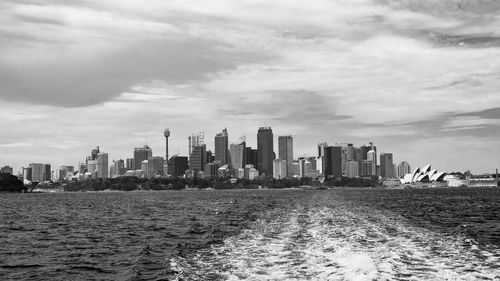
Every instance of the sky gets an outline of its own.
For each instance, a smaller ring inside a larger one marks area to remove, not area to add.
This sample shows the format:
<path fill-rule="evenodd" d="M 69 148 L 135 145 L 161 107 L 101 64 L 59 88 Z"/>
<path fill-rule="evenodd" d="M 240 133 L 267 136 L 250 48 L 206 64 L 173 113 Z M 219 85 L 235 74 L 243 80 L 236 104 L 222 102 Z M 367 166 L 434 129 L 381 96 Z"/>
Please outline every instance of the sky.
<path fill-rule="evenodd" d="M 205 143 L 213 151 L 214 135 L 227 126 L 230 143 L 246 135 L 247 145 L 255 147 L 257 130 L 262 126 L 271 126 L 275 136 L 275 152 L 279 135 L 292 135 L 294 139 L 294 156 L 316 155 L 318 142 L 351 143 L 358 146 L 374 141 L 378 152 L 392 152 L 396 163 L 406 159 L 413 168 L 430 164 L 436 169 L 447 172 L 470 170 L 474 173 L 493 172 L 500 164 L 500 2 L 492 0 L 349 0 L 279 1 L 237 0 L 192 1 L 78 0 L 1 0 L 0 8 L 0 165 L 10 165 L 16 171 L 30 163 L 49 163 L 54 166 L 82 163 L 96 145 L 109 154 L 109 160 L 132 158 L 134 148 L 148 144 L 156 157 L 165 155 L 163 130 L 170 127 L 170 154 L 188 155 L 188 135 L 204 131 Z"/>

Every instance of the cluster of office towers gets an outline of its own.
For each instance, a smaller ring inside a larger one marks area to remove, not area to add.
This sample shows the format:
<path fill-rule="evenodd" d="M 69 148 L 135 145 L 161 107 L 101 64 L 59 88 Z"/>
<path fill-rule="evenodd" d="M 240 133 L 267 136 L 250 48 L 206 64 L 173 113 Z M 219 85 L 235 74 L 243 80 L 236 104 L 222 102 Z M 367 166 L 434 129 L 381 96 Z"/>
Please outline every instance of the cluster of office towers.
<path fill-rule="evenodd" d="M 402 177 L 410 172 L 410 166 L 405 160 L 395 167 L 392 153 L 381 153 L 378 163 L 377 158 L 377 148 L 372 143 L 356 147 L 351 144 L 338 144 L 330 145 L 326 143 L 318 144 L 317 156 L 299 157 L 295 159 L 293 149 L 293 139 L 292 135 L 278 136 L 278 156 L 274 151 L 274 136 L 271 127 L 259 127 L 257 134 L 257 149 L 253 148 L 246 145 L 246 137 L 239 138 L 238 142 L 229 144 L 229 138 L 227 128 L 214 136 L 214 152 L 207 150 L 203 133 L 193 134 L 188 137 L 188 156 L 180 156 L 176 154 L 169 158 L 168 149 L 169 129 L 164 130 L 165 144 L 165 157 L 159 156 L 153 156 L 153 150 L 147 145 L 133 149 L 133 158 L 115 160 L 108 166 L 108 154 L 100 151 L 99 146 L 92 150 L 90 155 L 86 157 L 85 163 L 79 163 L 77 169 L 72 166 L 60 166 L 56 180 L 83 180 L 95 178 L 103 178 L 123 176 L 134 176 L 148 178 L 165 176 L 176 177 L 195 177 L 211 179 L 222 177 L 228 177 L 252 179 L 259 176 L 268 178 L 272 177 L 277 179 L 306 177 L 315 178 L 347 177 L 351 178 L 380 176 L 382 178 Z M 23 176 L 25 180 L 43 182 L 54 178 L 49 164 L 30 164 L 28 168 L 23 168 Z"/>

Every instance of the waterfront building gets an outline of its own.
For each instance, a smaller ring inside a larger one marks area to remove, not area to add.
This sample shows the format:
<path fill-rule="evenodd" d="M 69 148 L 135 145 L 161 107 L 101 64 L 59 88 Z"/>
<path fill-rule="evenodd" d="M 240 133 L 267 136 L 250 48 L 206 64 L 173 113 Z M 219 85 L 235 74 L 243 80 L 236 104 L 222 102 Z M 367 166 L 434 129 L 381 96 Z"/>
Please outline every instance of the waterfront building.
<path fill-rule="evenodd" d="M 394 177 L 393 170 L 394 172 L 393 163 L 393 157 L 392 153 L 381 153 L 380 156 L 380 176 L 384 179 L 388 178 L 392 178 Z"/>
<path fill-rule="evenodd" d="M 36 163 L 32 163 L 28 165 L 31 168 L 32 172 L 31 181 L 40 183 L 44 181 L 43 176 L 43 164 Z"/>
<path fill-rule="evenodd" d="M 257 167 L 257 159 L 258 151 L 257 149 L 253 149 L 250 147 L 245 147 L 245 155 L 244 157 L 245 161 L 245 165 L 249 164 L 255 166 L 253 167 Z"/>
<path fill-rule="evenodd" d="M 149 159 L 151 156 L 152 158 L 152 150 L 148 145 L 144 145 L 144 147 L 134 148 L 134 170 L 138 170 L 141 169 L 142 161 Z"/>
<path fill-rule="evenodd" d="M 279 136 L 278 139 L 278 157 L 281 159 L 286 161 L 287 169 L 287 173 L 286 171 L 285 177 L 290 175 L 291 173 L 292 164 L 293 160 L 293 137 L 290 135 L 286 136 Z"/>
<path fill-rule="evenodd" d="M 217 177 L 222 178 L 227 178 L 231 176 L 230 172 L 229 165 L 228 166 L 227 164 L 222 166 L 217 169 Z"/>
<path fill-rule="evenodd" d="M 402 161 L 397 167 L 397 177 L 401 179 L 402 177 L 403 179 L 406 174 L 410 174 L 411 172 L 411 168 L 408 162 L 406 161 Z"/>
<path fill-rule="evenodd" d="M 108 173 L 109 169 L 108 160 L 108 153 L 98 153 L 97 156 L 97 177 L 100 178 L 107 178 L 109 177 Z"/>
<path fill-rule="evenodd" d="M 221 133 L 216 134 L 214 142 L 215 146 L 215 161 L 219 161 L 221 165 L 222 166 L 228 164 L 229 164 L 228 140 L 228 135 L 226 127 L 225 129 L 223 129 Z"/>
<path fill-rule="evenodd" d="M 49 164 L 44 164 L 43 167 L 43 181 L 50 181 L 52 180 L 52 176 L 51 165 Z"/>
<path fill-rule="evenodd" d="M 273 178 L 278 179 L 282 179 L 286 177 L 287 177 L 287 170 L 288 168 L 287 161 L 283 159 L 278 158 L 278 159 L 273 160 Z"/>
<path fill-rule="evenodd" d="M 13 168 L 9 166 L 5 166 L 0 169 L 1 173 L 10 174 L 12 175 L 13 173 Z"/>
<path fill-rule="evenodd" d="M 173 155 L 169 160 L 168 163 L 168 175 L 174 177 L 182 177 L 189 168 L 188 161 L 188 157 L 184 156 Z"/>
<path fill-rule="evenodd" d="M 195 172 L 196 175 L 199 172 L 204 170 L 204 167 L 207 161 L 206 160 L 206 146 L 207 145 L 203 144 L 201 145 L 192 147 L 192 152 L 190 156 L 189 165 L 189 169 Z"/>
<path fill-rule="evenodd" d="M 328 146 L 326 147 L 325 148 L 325 176 L 328 177 L 328 176 L 333 177 L 341 177 L 342 175 L 342 164 L 341 147 L 339 146 Z"/>
<path fill-rule="evenodd" d="M 273 164 L 272 162 L 274 158 L 273 143 L 273 133 L 271 127 L 261 127 L 258 129 L 257 140 L 257 148 L 258 152 L 257 157 L 257 167 L 261 174 L 267 177 L 271 177 L 273 172 Z"/>
<path fill-rule="evenodd" d="M 290 172 L 289 177 L 300 177 L 300 166 L 299 161 L 293 160 L 291 166 L 291 174 Z"/>
<path fill-rule="evenodd" d="M 374 170 L 377 167 L 374 167 L 374 163 L 372 160 L 368 160 L 368 159 L 366 160 L 362 160 L 362 164 L 361 175 L 362 177 L 366 177 L 375 175 Z"/>
<path fill-rule="evenodd" d="M 239 144 L 232 144 L 230 145 L 230 149 L 231 165 L 234 170 L 241 169 L 244 167 L 246 161 L 245 160 L 245 154 L 246 144 L 244 141 Z"/>
<path fill-rule="evenodd" d="M 122 176 L 126 173 L 125 164 L 124 160 L 120 159 L 116 161 L 114 163 L 115 168 L 115 172 L 116 176 Z"/>

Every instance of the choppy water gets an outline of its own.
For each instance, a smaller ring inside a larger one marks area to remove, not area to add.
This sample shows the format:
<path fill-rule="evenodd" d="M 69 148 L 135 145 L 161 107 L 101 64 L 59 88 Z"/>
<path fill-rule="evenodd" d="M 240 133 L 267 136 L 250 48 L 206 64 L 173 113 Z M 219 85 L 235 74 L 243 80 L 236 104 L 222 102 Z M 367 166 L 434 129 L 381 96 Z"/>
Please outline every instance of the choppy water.
<path fill-rule="evenodd" d="M 62 193 L 56 194 L 0 194 L 0 280 L 500 280 L 500 189 L 393 190 L 345 189 L 341 190 L 259 190 L 221 191 Z"/>

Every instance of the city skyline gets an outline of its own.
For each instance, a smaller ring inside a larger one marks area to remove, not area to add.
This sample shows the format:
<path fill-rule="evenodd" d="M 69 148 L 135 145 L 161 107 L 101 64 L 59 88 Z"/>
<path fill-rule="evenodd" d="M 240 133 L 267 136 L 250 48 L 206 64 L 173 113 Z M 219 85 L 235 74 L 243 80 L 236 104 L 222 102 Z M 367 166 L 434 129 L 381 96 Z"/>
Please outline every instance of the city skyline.
<path fill-rule="evenodd" d="M 257 147 L 256 130 L 263 126 L 272 127 L 274 136 L 293 135 L 295 157 L 315 154 L 318 142 L 366 144 L 372 140 L 378 147 L 377 153 L 393 152 L 395 165 L 404 159 L 416 167 L 431 163 L 442 171 L 492 172 L 499 166 L 500 144 L 500 76 L 498 16 L 500 4 L 493 1 L 396 1 L 384 0 L 344 2 L 319 1 L 305 5 L 299 1 L 272 3 L 252 1 L 219 1 L 200 3 L 154 1 L 145 6 L 141 1 L 91 1 L 66 3 L 55 0 L 37 4 L 8 0 L 0 3 L 0 118 L 4 127 L 0 135 L 0 166 L 11 165 L 15 172 L 31 163 L 49 163 L 54 167 L 82 162 L 90 149 L 98 145 L 109 154 L 109 161 L 131 158 L 131 149 L 148 144 L 157 156 L 165 156 L 164 128 L 170 128 L 169 155 L 188 155 L 187 136 L 204 130 L 206 146 L 214 152 L 214 135 L 227 125 L 231 144 L 243 135 L 249 135 L 246 146 Z M 273 151 L 278 153 L 276 137 Z"/>

